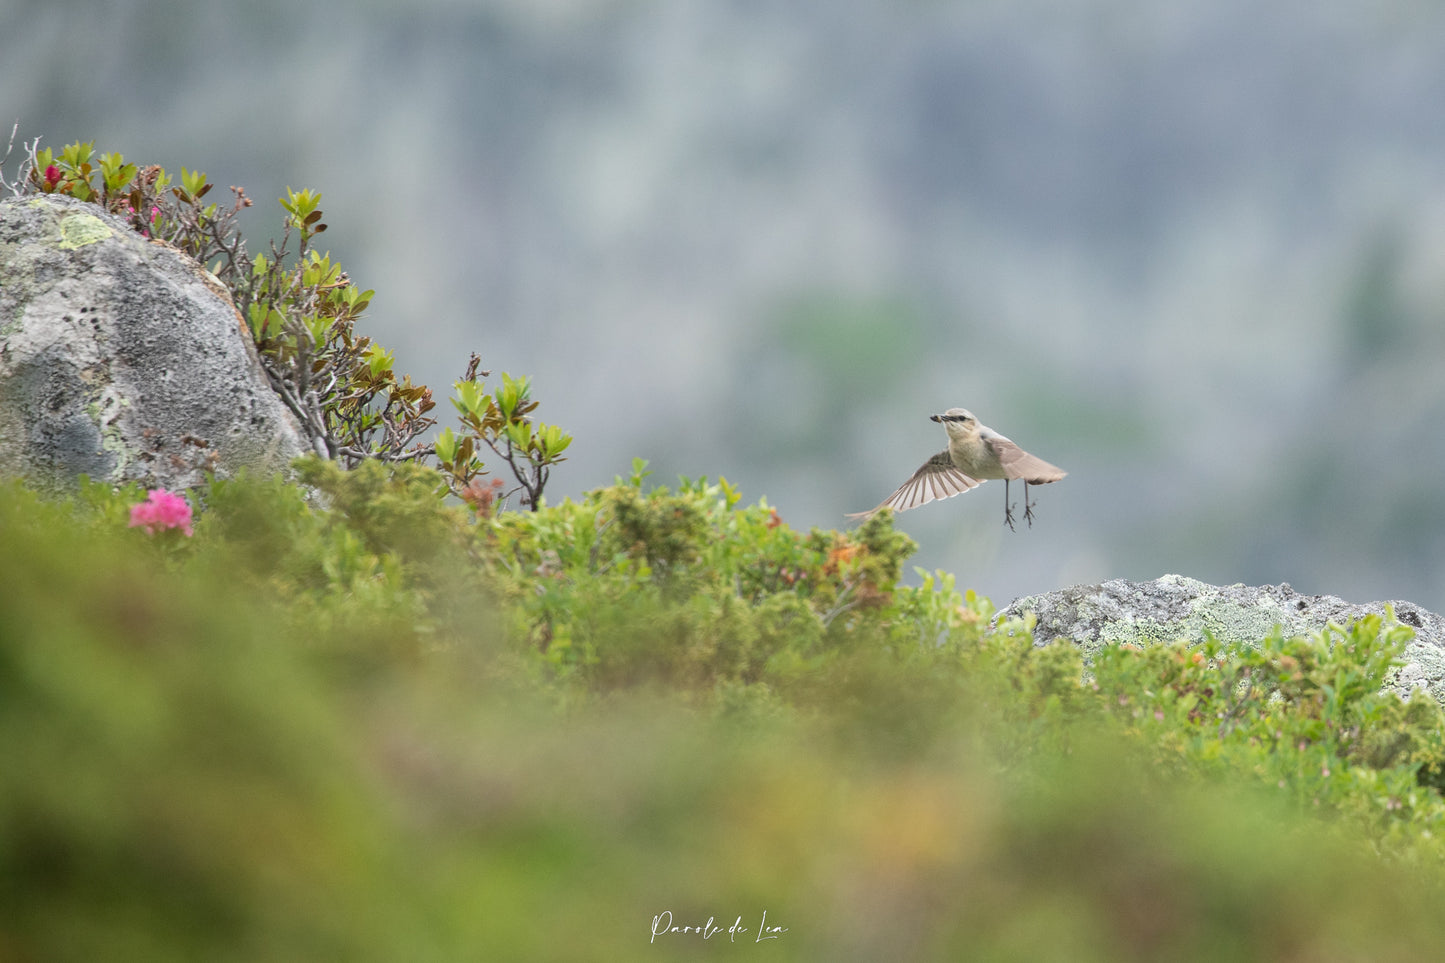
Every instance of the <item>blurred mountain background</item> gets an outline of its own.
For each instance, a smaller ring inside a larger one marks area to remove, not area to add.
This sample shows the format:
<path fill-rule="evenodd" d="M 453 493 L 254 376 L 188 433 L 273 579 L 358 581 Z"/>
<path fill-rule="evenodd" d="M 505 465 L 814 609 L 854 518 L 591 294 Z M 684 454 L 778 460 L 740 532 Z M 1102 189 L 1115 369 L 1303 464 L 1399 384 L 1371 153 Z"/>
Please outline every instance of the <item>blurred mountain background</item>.
<path fill-rule="evenodd" d="M 724 476 L 798 526 L 842 526 L 844 513 L 873 507 L 945 441 L 927 415 L 958 404 L 1071 475 L 1038 491 L 1038 522 L 1013 534 L 1002 527 L 1001 484 L 900 516 L 925 568 L 943 567 L 995 602 L 1072 583 L 1177 572 L 1212 582 L 1280 582 L 1357 601 L 1403 597 L 1445 611 L 1445 325 L 1445 7 L 1420 1 L 1342 2 L 943 0 L 430 0 L 291 3 L 202 0 L 0 0 L 0 122 L 52 147 L 83 139 L 137 162 L 200 169 L 258 200 L 243 222 L 253 253 L 280 230 L 285 187 L 322 191 L 327 247 L 376 298 L 364 327 L 444 401 L 473 349 L 493 371 L 532 375 L 540 416 L 577 436 L 547 495 L 554 501 L 609 482 L 641 455 L 669 485 L 677 474 Z"/>

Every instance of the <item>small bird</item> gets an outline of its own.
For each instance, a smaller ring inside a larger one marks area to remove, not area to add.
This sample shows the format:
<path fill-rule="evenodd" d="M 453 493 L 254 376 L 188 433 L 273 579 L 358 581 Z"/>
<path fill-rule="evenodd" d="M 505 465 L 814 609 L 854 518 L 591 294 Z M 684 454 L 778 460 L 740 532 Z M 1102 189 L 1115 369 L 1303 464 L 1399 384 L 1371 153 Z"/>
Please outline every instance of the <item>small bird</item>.
<path fill-rule="evenodd" d="M 849 515 L 850 518 L 867 518 L 886 506 L 902 511 L 965 492 L 990 479 L 1003 479 L 1005 483 L 1005 524 L 1014 531 L 1014 519 L 1008 488 L 1010 480 L 1021 479 L 1025 487 L 1025 519 L 1032 525 L 1032 509 L 1028 495 L 1028 486 L 1052 483 L 1065 477 L 1066 472 L 1024 451 L 1008 438 L 981 424 L 971 412 L 961 408 L 951 408 L 943 414 L 930 416 L 930 420 L 943 424 L 949 436 L 948 448 L 929 459 L 905 483 L 873 510 Z"/>

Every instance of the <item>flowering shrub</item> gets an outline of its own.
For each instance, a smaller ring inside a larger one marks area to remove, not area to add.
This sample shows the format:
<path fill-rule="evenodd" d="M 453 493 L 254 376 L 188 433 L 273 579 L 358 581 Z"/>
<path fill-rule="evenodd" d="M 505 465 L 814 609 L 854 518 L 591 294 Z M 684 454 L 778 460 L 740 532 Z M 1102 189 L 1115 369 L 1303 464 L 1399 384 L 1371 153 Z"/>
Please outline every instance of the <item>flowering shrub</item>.
<path fill-rule="evenodd" d="M 187 537 L 193 536 L 192 510 L 183 496 L 161 489 L 149 490 L 147 501 L 133 505 L 130 511 L 130 527 L 142 527 L 150 534 L 169 529 L 179 529 Z"/>
<path fill-rule="evenodd" d="M 193 257 L 227 288 L 253 337 L 271 385 L 302 426 L 316 452 L 349 468 L 367 460 L 436 464 L 453 494 L 478 491 L 473 482 L 486 473 L 480 453 L 485 446 L 505 465 L 517 483 L 494 497 L 499 505 L 516 493 L 524 506 L 538 507 L 552 466 L 562 461 L 572 438 L 557 427 L 533 422 L 529 379 L 502 374 L 502 383 L 489 391 L 476 354 L 454 388 L 460 432 L 447 428 L 432 444 L 421 440 L 437 423 L 431 389 L 394 372 L 394 354 L 354 330 L 375 293 L 355 285 L 339 263 L 314 248 L 315 238 L 326 230 L 318 191 L 289 189 L 279 201 L 286 214 L 281 241 L 252 257 L 236 223 L 237 213 L 253 204 L 241 187 L 230 187 L 233 198 L 227 207 L 203 200 L 213 188 L 205 173 L 182 168 L 178 181 L 159 165 L 136 166 L 117 153 L 96 154 L 90 142 L 68 144 L 58 153 L 32 141 L 14 184 L 0 175 L 0 186 L 16 194 L 62 194 L 93 203 L 123 218 L 140 235 L 165 242 Z"/>

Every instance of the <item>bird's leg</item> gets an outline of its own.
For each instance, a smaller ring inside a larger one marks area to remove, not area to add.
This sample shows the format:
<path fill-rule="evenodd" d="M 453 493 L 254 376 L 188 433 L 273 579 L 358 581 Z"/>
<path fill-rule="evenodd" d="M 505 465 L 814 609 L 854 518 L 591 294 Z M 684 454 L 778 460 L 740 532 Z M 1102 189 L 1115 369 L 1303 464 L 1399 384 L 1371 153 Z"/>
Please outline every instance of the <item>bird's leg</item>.
<path fill-rule="evenodd" d="M 1029 502 L 1028 493 L 1029 483 L 1024 480 L 1025 498 L 1025 511 L 1024 516 L 1031 529 L 1033 516 L 1031 504 Z"/>
<path fill-rule="evenodd" d="M 1005 478 L 1005 524 L 1011 531 L 1015 531 L 1014 520 L 1009 497 L 1009 479 Z"/>

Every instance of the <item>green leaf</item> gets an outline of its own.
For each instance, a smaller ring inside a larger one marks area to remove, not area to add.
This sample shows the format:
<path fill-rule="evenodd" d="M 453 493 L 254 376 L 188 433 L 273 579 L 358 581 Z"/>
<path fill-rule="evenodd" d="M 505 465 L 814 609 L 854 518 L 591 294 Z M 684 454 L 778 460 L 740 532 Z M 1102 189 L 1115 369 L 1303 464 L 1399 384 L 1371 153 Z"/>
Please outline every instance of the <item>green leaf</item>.
<path fill-rule="evenodd" d="M 374 295 L 374 291 L 370 290 L 363 291 L 353 285 L 349 285 L 342 291 L 342 295 L 349 311 L 353 316 L 358 315 L 366 309 Z"/>
<path fill-rule="evenodd" d="M 549 460 L 555 460 L 572 443 L 572 437 L 562 432 L 560 428 L 554 425 L 540 425 L 534 433 L 535 439 L 542 455 Z"/>
<path fill-rule="evenodd" d="M 275 337 L 283 331 L 286 323 L 286 315 L 279 309 L 273 306 L 267 314 L 263 334 L 267 338 Z"/>
<path fill-rule="evenodd" d="M 532 436 L 531 426 L 526 422 L 510 422 L 505 429 L 506 437 L 513 447 L 523 452 L 531 448 Z"/>
<path fill-rule="evenodd" d="M 452 429 L 448 427 L 439 434 L 435 443 L 435 451 L 438 459 L 444 464 L 451 464 L 455 461 L 458 445 L 458 440 Z"/>
<path fill-rule="evenodd" d="M 725 507 L 730 510 L 741 500 L 741 492 L 729 483 L 725 477 L 719 477 L 719 487 L 724 497 Z M 571 438 L 569 437 L 566 442 L 570 444 Z M 923 574 L 923 570 L 919 569 L 920 574 Z"/>
<path fill-rule="evenodd" d="M 191 171 L 182 166 L 181 173 L 181 189 L 184 195 L 183 199 L 190 203 L 197 200 L 208 188 L 205 172 Z"/>
<path fill-rule="evenodd" d="M 107 153 L 100 156 L 98 163 L 106 191 L 110 193 L 118 193 L 133 179 L 138 169 L 135 164 L 126 164 L 122 155 L 118 153 Z"/>
<path fill-rule="evenodd" d="M 304 315 L 302 320 L 316 345 L 321 346 L 326 344 L 329 340 L 333 319 L 315 314 Z"/>
<path fill-rule="evenodd" d="M 61 165 L 83 175 L 89 175 L 89 161 L 93 154 L 93 142 L 76 142 L 63 147 L 61 157 Z"/>
<path fill-rule="evenodd" d="M 453 404 L 462 415 L 470 414 L 480 419 L 486 414 L 486 398 L 482 382 L 477 381 L 457 381 L 454 385 L 456 392 L 456 396 L 453 400 Z"/>
<path fill-rule="evenodd" d="M 373 378 L 379 378 L 385 372 L 392 370 L 394 366 L 394 354 L 374 343 L 368 346 L 364 356 L 371 374 Z"/>
<path fill-rule="evenodd" d="M 278 199 L 285 210 L 292 215 L 292 221 L 293 225 L 304 232 L 308 225 L 314 222 L 320 215 L 312 216 L 316 212 L 322 195 L 307 188 L 298 192 L 293 190 L 288 186 L 286 190 L 286 197 Z"/>
<path fill-rule="evenodd" d="M 502 376 L 503 384 L 495 396 L 497 405 L 504 419 L 509 421 L 523 412 L 518 410 L 526 403 L 530 388 L 530 378 L 526 376 L 519 378 L 514 378 L 505 371 Z"/>
<path fill-rule="evenodd" d="M 302 275 L 303 283 L 310 287 L 321 287 L 330 286 L 338 283 L 342 272 L 341 266 L 332 262 L 329 253 L 322 255 L 313 250 L 309 254 L 303 266 Z"/>
<path fill-rule="evenodd" d="M 643 481 L 653 473 L 650 469 L 648 460 L 640 457 L 633 457 L 631 465 L 631 473 L 628 482 L 630 486 L 636 489 L 641 489 Z"/>

